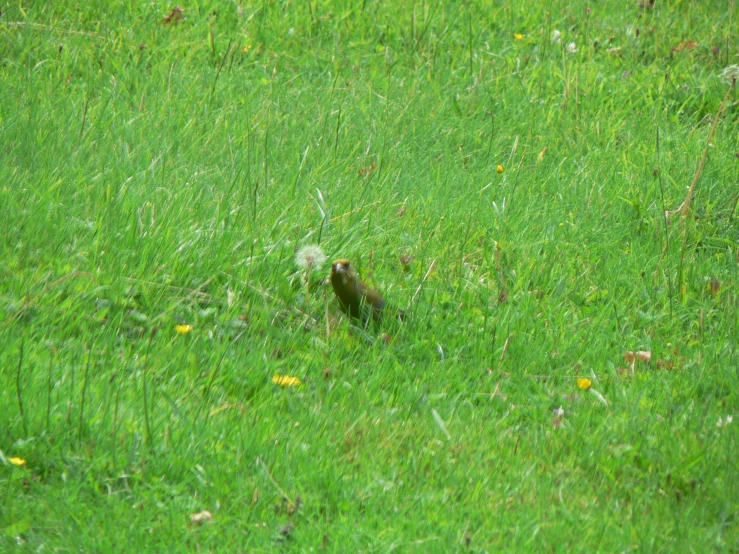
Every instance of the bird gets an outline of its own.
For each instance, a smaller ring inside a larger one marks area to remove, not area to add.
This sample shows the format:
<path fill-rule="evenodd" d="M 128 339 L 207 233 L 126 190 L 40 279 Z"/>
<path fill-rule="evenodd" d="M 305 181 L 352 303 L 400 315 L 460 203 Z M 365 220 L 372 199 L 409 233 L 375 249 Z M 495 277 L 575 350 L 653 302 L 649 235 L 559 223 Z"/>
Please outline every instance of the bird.
<path fill-rule="evenodd" d="M 330 278 L 331 284 L 343 311 L 352 317 L 361 321 L 366 324 L 371 316 L 376 323 L 381 321 L 386 304 L 385 300 L 380 293 L 371 288 L 360 279 L 356 271 L 349 260 L 344 258 L 339 258 L 332 262 Z"/>

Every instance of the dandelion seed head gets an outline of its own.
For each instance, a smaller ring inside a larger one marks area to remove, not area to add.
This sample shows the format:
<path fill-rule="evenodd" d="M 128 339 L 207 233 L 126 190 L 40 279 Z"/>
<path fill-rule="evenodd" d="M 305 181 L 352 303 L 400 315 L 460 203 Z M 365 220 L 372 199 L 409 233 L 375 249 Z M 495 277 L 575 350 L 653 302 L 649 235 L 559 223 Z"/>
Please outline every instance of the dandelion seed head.
<path fill-rule="evenodd" d="M 739 65 L 729 65 L 722 70 L 720 74 L 721 79 L 729 83 L 735 82 L 735 81 L 739 80 Z"/>
<path fill-rule="evenodd" d="M 311 271 L 319 269 L 327 259 L 327 257 L 319 246 L 313 245 L 306 245 L 299 249 L 295 257 L 295 262 L 298 267 Z"/>

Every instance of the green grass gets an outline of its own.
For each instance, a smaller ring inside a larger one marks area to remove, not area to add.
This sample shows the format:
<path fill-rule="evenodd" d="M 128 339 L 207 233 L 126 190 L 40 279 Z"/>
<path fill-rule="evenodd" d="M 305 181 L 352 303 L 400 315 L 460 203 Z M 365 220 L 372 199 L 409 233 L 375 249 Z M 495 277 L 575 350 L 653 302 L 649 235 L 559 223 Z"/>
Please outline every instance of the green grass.
<path fill-rule="evenodd" d="M 727 416 L 738 416 L 739 92 L 729 92 L 687 218 L 663 216 L 683 201 L 729 85 L 719 76 L 727 65 L 739 64 L 736 3 L 664 0 L 649 9 L 622 2 L 268 2 L 189 2 L 178 26 L 161 24 L 172 5 L 152 2 L 3 4 L 0 19 L 0 318 L 0 551 L 215 551 L 448 552 L 452 551 L 739 552 L 738 423 L 717 426 Z M 307 280 L 293 261 L 297 247 L 319 243 L 329 257 L 347 257 L 394 305 L 411 308 L 404 326 L 385 326 L 393 341 L 375 340 L 381 329 L 357 330 L 344 319 L 321 270 Z M 651 350 L 652 360 L 625 372 L 624 351 Z M 298 376 L 303 385 L 283 388 L 271 383 L 274 374 Z M 214 520 L 197 526 L 189 517 L 205 509 Z M 576 386 L 586 376 L 603 399 Z M 192 324 L 192 333 L 179 335 L 175 324 Z"/>

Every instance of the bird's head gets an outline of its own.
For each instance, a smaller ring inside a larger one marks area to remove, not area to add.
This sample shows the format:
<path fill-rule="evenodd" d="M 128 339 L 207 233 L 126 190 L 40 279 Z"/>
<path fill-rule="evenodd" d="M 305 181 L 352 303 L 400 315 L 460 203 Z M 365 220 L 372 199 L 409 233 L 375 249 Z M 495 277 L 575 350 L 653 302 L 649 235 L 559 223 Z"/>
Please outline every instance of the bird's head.
<path fill-rule="evenodd" d="M 333 283 L 338 280 L 345 285 L 354 278 L 356 274 L 349 260 L 344 258 L 333 260 L 331 270 L 331 279 Z"/>

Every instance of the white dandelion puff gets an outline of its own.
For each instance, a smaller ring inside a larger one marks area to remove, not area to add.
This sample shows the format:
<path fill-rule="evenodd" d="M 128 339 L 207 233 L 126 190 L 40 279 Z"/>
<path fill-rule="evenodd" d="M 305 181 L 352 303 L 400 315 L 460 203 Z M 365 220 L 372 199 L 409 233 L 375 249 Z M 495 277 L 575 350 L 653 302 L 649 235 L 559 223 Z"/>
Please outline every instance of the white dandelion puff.
<path fill-rule="evenodd" d="M 327 257 L 319 246 L 313 245 L 306 245 L 299 249 L 295 257 L 295 261 L 296 265 L 309 271 L 320 269 L 322 264 L 326 262 Z"/>
<path fill-rule="evenodd" d="M 739 80 L 739 65 L 730 65 L 725 67 L 720 74 L 721 79 L 731 84 L 733 82 Z"/>

